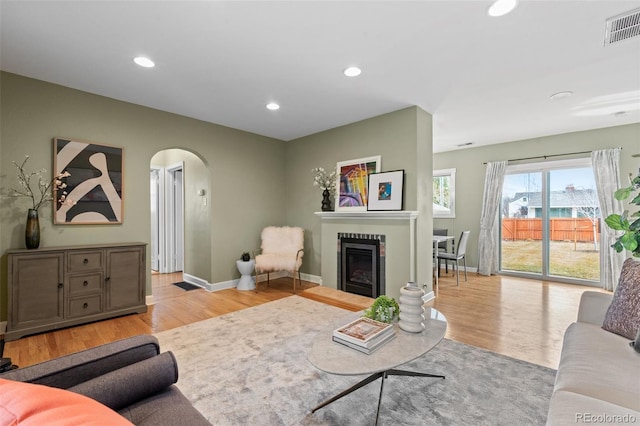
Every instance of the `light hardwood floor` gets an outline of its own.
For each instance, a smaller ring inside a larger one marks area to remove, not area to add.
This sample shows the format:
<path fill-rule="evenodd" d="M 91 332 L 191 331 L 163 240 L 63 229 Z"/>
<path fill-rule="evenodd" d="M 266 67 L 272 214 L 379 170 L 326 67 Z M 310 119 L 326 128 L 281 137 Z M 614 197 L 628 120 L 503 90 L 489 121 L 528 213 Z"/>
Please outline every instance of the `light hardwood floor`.
<path fill-rule="evenodd" d="M 461 279 L 459 288 L 452 276 L 443 273 L 435 300 L 426 304 L 441 311 L 448 319 L 447 338 L 502 354 L 553 368 L 557 366 L 564 331 L 569 324 L 575 320 L 581 292 L 594 288 L 499 276 L 485 277 L 470 273 L 467 282 Z M 171 284 L 181 280 L 181 274 L 153 274 L 152 279 L 154 303 L 146 312 L 26 337 L 6 344 L 4 355 L 20 366 L 26 366 L 126 337 L 144 333 L 151 334 L 276 300 L 292 294 L 291 279 L 272 280 L 270 288 L 261 282 L 259 292 L 230 289 L 209 293 L 202 289 L 185 291 Z M 368 298 L 349 294 L 303 282 L 304 290 L 297 295 L 353 311 L 367 308 L 373 301 Z"/>

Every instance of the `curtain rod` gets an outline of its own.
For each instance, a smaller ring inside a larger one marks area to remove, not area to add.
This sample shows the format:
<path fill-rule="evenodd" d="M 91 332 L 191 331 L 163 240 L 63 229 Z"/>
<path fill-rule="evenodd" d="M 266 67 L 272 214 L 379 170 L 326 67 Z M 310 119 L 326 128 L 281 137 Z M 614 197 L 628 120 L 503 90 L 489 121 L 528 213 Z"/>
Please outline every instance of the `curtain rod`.
<path fill-rule="evenodd" d="M 508 162 L 515 161 L 519 161 L 544 158 L 542 159 L 544 159 L 561 156 L 565 156 L 591 153 L 593 151 L 580 151 L 582 152 L 578 152 L 559 154 L 546 155 L 530 157 L 513 159 L 507 160 Z M 488 162 L 484 162 L 481 164 L 485 165 L 489 163 Z M 623 148 L 621 147 L 616 148 L 622 150 Z"/>

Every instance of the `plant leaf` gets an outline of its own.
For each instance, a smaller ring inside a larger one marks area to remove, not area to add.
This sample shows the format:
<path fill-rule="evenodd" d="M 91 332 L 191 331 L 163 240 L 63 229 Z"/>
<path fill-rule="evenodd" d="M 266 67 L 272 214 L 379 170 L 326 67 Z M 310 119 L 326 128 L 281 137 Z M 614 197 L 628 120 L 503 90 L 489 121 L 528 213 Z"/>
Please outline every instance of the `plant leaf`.
<path fill-rule="evenodd" d="M 605 223 L 612 229 L 617 230 L 626 230 L 629 228 L 629 224 L 627 220 L 621 215 L 616 214 L 612 214 L 605 219 Z"/>
<path fill-rule="evenodd" d="M 625 233 L 620 239 L 620 240 L 622 244 L 625 249 L 632 252 L 635 251 L 638 246 L 638 243 L 634 237 L 633 234 L 629 233 Z"/>
<path fill-rule="evenodd" d="M 626 200 L 630 195 L 633 189 L 633 185 L 625 188 L 621 188 L 616 191 L 615 190 L 614 197 L 618 200 Z"/>
<path fill-rule="evenodd" d="M 640 231 L 640 219 L 637 219 L 629 225 L 629 230 L 634 231 Z"/>
<path fill-rule="evenodd" d="M 618 239 L 611 247 L 615 249 L 617 253 L 623 252 L 624 248 L 620 240 L 622 239 Z"/>

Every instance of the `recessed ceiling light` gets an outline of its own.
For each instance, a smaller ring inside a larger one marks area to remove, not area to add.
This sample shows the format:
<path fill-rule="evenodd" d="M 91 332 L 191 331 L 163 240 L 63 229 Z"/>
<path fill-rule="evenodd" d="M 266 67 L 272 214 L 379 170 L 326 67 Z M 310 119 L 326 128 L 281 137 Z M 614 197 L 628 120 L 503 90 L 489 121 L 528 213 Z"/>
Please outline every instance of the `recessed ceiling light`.
<path fill-rule="evenodd" d="M 557 100 L 569 97 L 574 93 L 571 91 L 563 91 L 551 95 L 550 98 L 552 100 Z"/>
<path fill-rule="evenodd" d="M 488 14 L 493 17 L 497 17 L 505 15 L 512 11 L 518 4 L 518 0 L 496 0 L 488 10 Z"/>
<path fill-rule="evenodd" d="M 280 105 L 276 103 L 273 102 L 266 104 L 266 108 L 273 111 L 278 110 L 280 107 Z"/>
<path fill-rule="evenodd" d="M 356 67 L 349 67 L 344 70 L 344 75 L 350 77 L 354 77 L 360 75 L 362 71 L 361 70 L 360 68 Z"/>
<path fill-rule="evenodd" d="M 138 65 L 142 67 L 149 68 L 155 67 L 155 63 L 151 60 L 150 59 L 145 57 L 140 56 L 134 58 L 134 62 Z"/>

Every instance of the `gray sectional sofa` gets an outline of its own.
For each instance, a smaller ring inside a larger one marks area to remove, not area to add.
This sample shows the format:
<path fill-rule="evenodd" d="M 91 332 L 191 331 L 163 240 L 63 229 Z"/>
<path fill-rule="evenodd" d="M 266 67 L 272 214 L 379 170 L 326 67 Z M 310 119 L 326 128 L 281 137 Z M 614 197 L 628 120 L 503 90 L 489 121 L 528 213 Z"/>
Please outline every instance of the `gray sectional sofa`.
<path fill-rule="evenodd" d="M 607 293 L 588 291 L 583 293 L 580 303 L 577 321 L 569 326 L 565 334 L 562 351 L 548 414 L 547 425 L 594 424 L 640 424 L 640 354 L 629 345 L 630 340 L 619 335 L 606 331 L 602 327 L 612 296 Z"/>
<path fill-rule="evenodd" d="M 0 379 L 23 382 L 67 390 L 90 398 L 109 408 L 135 425 L 211 425 L 208 421 L 200 414 L 174 384 L 178 377 L 177 365 L 171 352 L 160 353 L 159 343 L 155 337 L 148 335 L 141 335 L 111 343 L 27 367 L 13 370 L 0 374 Z M 34 399 L 38 398 L 40 386 L 34 386 Z"/>

